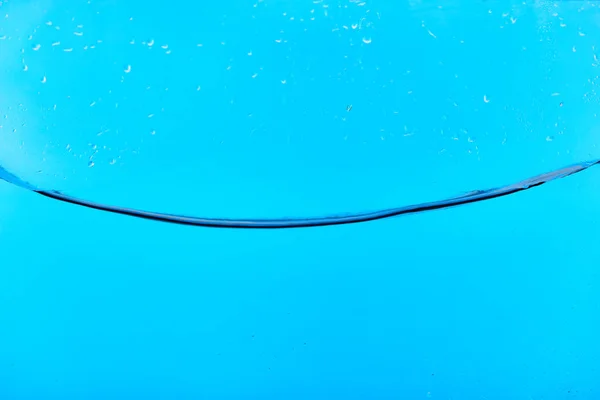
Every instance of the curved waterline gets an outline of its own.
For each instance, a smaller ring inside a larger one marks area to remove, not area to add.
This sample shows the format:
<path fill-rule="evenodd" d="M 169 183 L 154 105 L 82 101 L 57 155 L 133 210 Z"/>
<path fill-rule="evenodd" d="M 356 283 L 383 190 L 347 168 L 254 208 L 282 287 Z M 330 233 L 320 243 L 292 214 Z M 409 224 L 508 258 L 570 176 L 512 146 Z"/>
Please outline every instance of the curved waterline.
<path fill-rule="evenodd" d="M 361 223 L 404 215 L 447 208 L 497 198 L 533 188 L 542 184 L 569 176 L 585 170 L 600 163 L 600 159 L 576 164 L 529 178 L 513 184 L 486 190 L 476 190 L 463 195 L 437 201 L 415 204 L 401 207 L 362 213 L 308 218 L 266 219 L 231 219 L 196 217 L 159 213 L 108 205 L 77 198 L 52 190 L 43 190 L 21 179 L 0 166 L 0 179 L 19 187 L 59 201 L 97 210 L 140 218 L 170 223 L 203 227 L 247 229 L 288 229 Z"/>

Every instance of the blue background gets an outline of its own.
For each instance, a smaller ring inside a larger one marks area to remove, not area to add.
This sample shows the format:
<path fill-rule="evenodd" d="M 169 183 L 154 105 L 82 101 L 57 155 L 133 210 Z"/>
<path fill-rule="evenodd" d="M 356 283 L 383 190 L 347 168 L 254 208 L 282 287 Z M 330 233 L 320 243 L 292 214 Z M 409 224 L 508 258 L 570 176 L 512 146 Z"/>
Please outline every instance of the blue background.
<path fill-rule="evenodd" d="M 168 5 L 141 1 L 36 1 L 0 2 L 0 161 L 4 167 L 38 186 L 112 204 L 209 217 L 262 217 L 307 216 L 368 210 L 429 200 L 509 183 L 573 163 L 598 157 L 598 52 L 600 13 L 597 2 L 249 1 Z M 0 188 L 0 399 L 219 398 L 596 399 L 600 397 L 600 298 L 598 268 L 599 171 L 593 170 L 517 195 L 453 209 L 352 226 L 282 231 L 233 231 L 174 226 L 101 213 L 55 202 L 3 183 Z"/>

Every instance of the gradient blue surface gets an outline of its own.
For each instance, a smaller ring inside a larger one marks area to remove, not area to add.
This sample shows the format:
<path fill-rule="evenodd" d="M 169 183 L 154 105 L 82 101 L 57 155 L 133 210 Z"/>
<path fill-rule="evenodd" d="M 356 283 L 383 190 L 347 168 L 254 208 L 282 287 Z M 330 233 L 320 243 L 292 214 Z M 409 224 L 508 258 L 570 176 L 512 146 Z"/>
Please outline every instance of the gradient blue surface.
<path fill-rule="evenodd" d="M 495 186 L 598 156 L 598 2 L 495 2 L 279 1 L 199 3 L 176 6 L 129 1 L 0 1 L 0 159 L 2 166 L 37 185 L 96 200 L 157 211 L 221 217 L 307 216 L 402 205 Z M 353 226 L 284 231 L 233 231 L 174 226 L 112 215 L 60 204 L 0 181 L 0 399 L 213 398 L 478 399 L 600 399 L 600 287 L 599 266 L 600 172 L 593 170 L 527 192 L 479 204 Z"/>

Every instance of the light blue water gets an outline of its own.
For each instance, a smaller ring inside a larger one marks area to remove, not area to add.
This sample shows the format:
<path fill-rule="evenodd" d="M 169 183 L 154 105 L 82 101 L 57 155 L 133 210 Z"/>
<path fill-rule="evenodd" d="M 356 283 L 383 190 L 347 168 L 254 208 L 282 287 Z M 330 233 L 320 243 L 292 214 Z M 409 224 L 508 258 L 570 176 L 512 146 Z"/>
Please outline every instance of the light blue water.
<path fill-rule="evenodd" d="M 597 146 L 599 12 L 597 1 L 527 2 L 243 1 L 160 6 L 141 1 L 1 1 L 0 6 L 0 162 L 3 179 L 106 204 L 165 213 L 215 218 L 281 219 L 365 212 L 447 199 L 474 190 L 504 187 L 563 167 L 600 158 Z M 600 280 L 598 273 L 599 172 L 593 168 L 530 190 L 458 207 L 353 225 L 287 230 L 219 230 L 162 223 L 78 207 L 0 181 L 0 399 L 214 398 L 599 399 Z"/>

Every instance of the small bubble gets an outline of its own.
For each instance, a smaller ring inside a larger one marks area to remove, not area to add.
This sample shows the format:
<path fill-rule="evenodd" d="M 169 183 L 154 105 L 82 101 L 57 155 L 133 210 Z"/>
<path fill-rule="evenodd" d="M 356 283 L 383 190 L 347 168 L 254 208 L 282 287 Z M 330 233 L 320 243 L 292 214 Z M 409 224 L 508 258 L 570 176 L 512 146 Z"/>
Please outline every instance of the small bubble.
<path fill-rule="evenodd" d="M 546 139 L 546 141 L 550 142 L 553 141 L 554 137 L 555 136 L 547 136 Z"/>
<path fill-rule="evenodd" d="M 23 66 L 23 71 L 28 71 L 28 66 L 26 65 Z"/>
<path fill-rule="evenodd" d="M 73 32 L 74 35 L 82 37 L 80 36 L 83 36 L 83 33 L 81 32 Z"/>
<path fill-rule="evenodd" d="M 150 47 L 152 47 L 154 45 L 155 41 L 153 39 L 151 40 L 146 44 Z"/>
<path fill-rule="evenodd" d="M 67 48 L 62 51 L 66 52 L 71 52 L 74 50 L 71 48 Z"/>
<path fill-rule="evenodd" d="M 486 95 L 483 96 L 483 100 L 485 103 L 489 103 L 490 101 L 487 97 Z"/>
<path fill-rule="evenodd" d="M 41 83 L 46 83 L 47 81 L 47 77 L 45 76 L 41 79 Z"/>
<path fill-rule="evenodd" d="M 365 38 L 362 39 L 363 43 L 368 44 L 370 44 L 372 41 L 372 39 L 370 38 L 363 37 Z"/>
<path fill-rule="evenodd" d="M 153 135 L 157 134 L 156 133 L 155 129 L 154 131 L 153 129 L 150 134 Z"/>
<path fill-rule="evenodd" d="M 94 167 L 95 164 L 94 161 L 91 160 L 88 162 L 88 166 L 89 168 Z"/>
<path fill-rule="evenodd" d="M 37 51 L 41 48 L 41 45 L 39 44 L 34 45 L 32 46 L 32 50 Z"/>
<path fill-rule="evenodd" d="M 125 69 L 124 70 L 125 73 L 130 73 L 131 71 L 131 65 L 127 65 Z"/>
<path fill-rule="evenodd" d="M 60 44 L 60 42 L 56 42 L 52 43 L 52 45 L 53 47 L 61 45 Z"/>
<path fill-rule="evenodd" d="M 109 163 L 110 165 L 114 165 L 116 163 L 116 159 L 113 158 Z"/>

